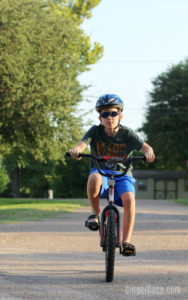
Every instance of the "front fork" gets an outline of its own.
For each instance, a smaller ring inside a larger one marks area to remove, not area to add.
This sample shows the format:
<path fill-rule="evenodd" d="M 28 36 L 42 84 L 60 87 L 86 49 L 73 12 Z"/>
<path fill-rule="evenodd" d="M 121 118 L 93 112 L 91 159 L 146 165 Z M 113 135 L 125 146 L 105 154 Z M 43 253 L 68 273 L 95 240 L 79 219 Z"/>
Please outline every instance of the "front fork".
<path fill-rule="evenodd" d="M 116 225 L 116 247 L 121 248 L 121 233 L 120 218 L 120 214 L 117 208 L 110 202 L 103 210 L 101 215 L 100 230 L 100 245 L 103 249 L 104 252 L 105 250 L 105 233 L 106 219 L 108 215 L 109 210 L 112 209 L 115 211 L 115 215 L 116 221 L 115 219 Z"/>

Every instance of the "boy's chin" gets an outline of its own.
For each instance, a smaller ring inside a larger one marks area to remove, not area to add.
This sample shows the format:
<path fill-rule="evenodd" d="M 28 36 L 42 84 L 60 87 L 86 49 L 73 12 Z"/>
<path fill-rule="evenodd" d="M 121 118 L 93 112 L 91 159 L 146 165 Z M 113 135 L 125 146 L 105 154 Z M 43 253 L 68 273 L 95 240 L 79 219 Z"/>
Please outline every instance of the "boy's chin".
<path fill-rule="evenodd" d="M 108 126 L 106 127 L 113 129 L 114 129 L 118 126 L 113 124 L 108 124 Z"/>

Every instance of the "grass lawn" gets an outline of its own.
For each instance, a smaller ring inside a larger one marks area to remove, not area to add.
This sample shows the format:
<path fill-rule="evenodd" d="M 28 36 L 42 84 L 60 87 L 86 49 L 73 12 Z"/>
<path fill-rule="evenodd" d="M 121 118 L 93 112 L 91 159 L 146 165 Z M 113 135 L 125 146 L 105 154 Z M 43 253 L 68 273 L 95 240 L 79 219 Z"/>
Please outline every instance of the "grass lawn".
<path fill-rule="evenodd" d="M 47 218 L 51 218 L 63 213 L 69 213 L 73 211 L 78 208 L 90 205 L 86 201 L 78 200 L 54 200 L 32 199 L 24 199 L 4 198 L 0 198 L 0 223 L 20 223 L 30 221 L 39 221 Z"/>
<path fill-rule="evenodd" d="M 178 199 L 173 201 L 176 203 L 183 204 L 184 205 L 188 205 L 188 199 Z"/>

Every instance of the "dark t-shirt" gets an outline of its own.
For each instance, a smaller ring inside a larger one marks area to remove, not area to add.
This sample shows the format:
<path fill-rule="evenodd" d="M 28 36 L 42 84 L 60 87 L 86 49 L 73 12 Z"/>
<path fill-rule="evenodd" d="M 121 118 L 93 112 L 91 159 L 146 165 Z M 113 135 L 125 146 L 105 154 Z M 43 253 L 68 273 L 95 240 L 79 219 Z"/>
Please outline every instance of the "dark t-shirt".
<path fill-rule="evenodd" d="M 130 156 L 133 150 L 140 150 L 142 147 L 144 142 L 134 131 L 127 127 L 120 125 L 119 131 L 113 136 L 108 136 L 103 125 L 97 125 L 99 126 L 94 125 L 85 134 L 82 139 L 86 144 L 90 145 L 91 150 L 91 154 L 99 156 L 108 156 L 119 157 L 123 156 L 127 158 Z M 116 171 L 121 171 L 125 169 L 125 165 L 121 163 L 116 164 L 107 162 L 100 162 L 100 167 L 104 169 Z M 132 167 L 131 167 L 127 175 L 131 175 L 131 171 Z"/>

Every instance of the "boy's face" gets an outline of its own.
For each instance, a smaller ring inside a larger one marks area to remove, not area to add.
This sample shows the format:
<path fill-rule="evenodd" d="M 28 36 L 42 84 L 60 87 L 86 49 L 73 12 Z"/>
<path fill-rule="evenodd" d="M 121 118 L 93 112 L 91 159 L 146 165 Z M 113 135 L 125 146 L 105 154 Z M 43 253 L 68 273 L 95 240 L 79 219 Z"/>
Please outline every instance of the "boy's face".
<path fill-rule="evenodd" d="M 116 108 L 115 107 L 113 108 L 106 108 L 101 110 L 100 114 L 99 119 L 104 127 L 107 129 L 111 129 L 111 130 L 116 128 L 118 125 L 120 121 L 123 117 L 122 113 Z M 115 116 L 108 115 L 106 118 L 101 116 L 102 112 L 103 113 L 106 112 L 114 112 L 119 113 Z"/>

